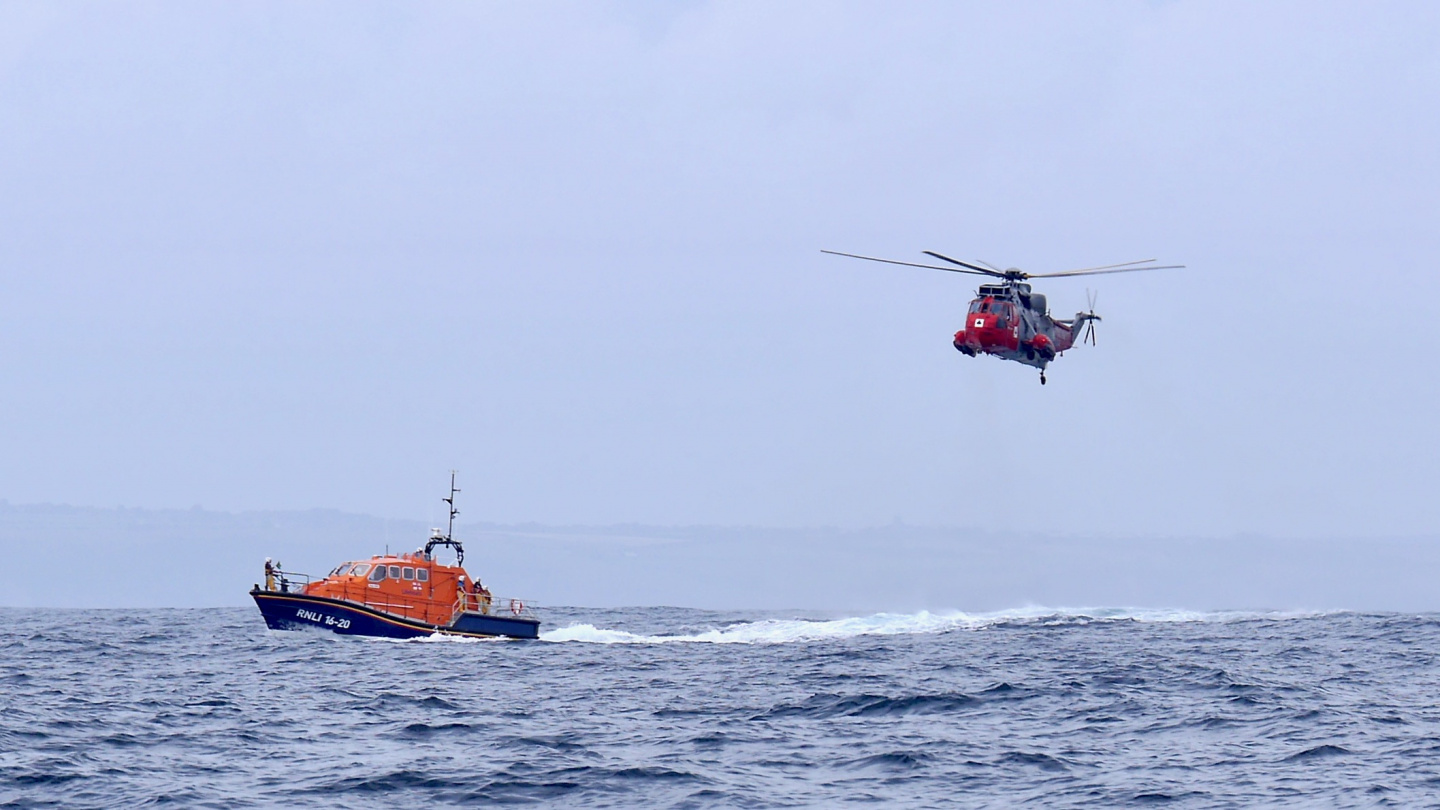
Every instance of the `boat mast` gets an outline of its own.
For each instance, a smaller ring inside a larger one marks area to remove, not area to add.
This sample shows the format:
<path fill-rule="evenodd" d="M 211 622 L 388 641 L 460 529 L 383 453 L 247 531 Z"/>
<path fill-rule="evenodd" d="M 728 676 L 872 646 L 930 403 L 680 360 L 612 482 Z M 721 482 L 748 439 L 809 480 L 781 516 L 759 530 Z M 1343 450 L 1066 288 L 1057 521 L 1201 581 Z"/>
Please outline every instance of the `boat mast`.
<path fill-rule="evenodd" d="M 442 536 L 438 528 L 434 529 L 431 537 L 424 547 L 424 552 L 428 557 L 432 552 L 434 547 L 438 545 L 448 546 L 454 549 L 456 553 L 456 565 L 463 565 L 464 551 L 461 543 L 453 539 L 453 520 L 459 514 L 459 510 L 455 508 L 454 497 L 460 490 L 455 486 L 456 480 L 456 471 L 452 470 L 451 490 L 448 497 L 441 499 L 448 504 L 449 512 L 446 532 Z"/>
<path fill-rule="evenodd" d="M 453 520 L 460 512 L 455 508 L 454 499 L 455 494 L 461 491 L 455 486 L 456 480 L 456 470 L 452 470 L 451 488 L 449 497 L 441 499 L 449 505 L 449 514 L 447 526 L 446 539 L 449 540 L 453 539 Z"/>

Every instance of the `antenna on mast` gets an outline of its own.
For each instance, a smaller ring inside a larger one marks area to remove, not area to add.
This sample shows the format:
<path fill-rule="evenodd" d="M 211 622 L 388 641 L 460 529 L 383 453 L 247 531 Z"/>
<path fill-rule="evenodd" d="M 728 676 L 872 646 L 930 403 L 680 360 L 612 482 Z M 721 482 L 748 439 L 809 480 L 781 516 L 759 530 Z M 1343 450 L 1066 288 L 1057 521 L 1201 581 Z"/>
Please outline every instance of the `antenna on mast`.
<path fill-rule="evenodd" d="M 455 508 L 454 499 L 455 494 L 462 491 L 455 487 L 456 479 L 456 470 L 451 470 L 451 488 L 449 497 L 441 499 L 449 505 L 449 514 L 447 528 L 446 538 L 451 539 L 453 532 L 453 522 L 455 517 L 459 514 L 459 510 Z"/>
<path fill-rule="evenodd" d="M 464 554 L 463 546 L 460 542 L 453 539 L 453 526 L 454 518 L 459 514 L 459 510 L 455 508 L 454 497 L 460 490 L 455 486 L 456 480 L 456 470 L 451 470 L 451 486 L 449 496 L 441 499 L 448 504 L 449 512 L 446 532 L 442 535 L 438 528 L 434 529 L 424 548 L 424 552 L 428 557 L 436 546 L 448 546 L 455 550 L 457 559 L 456 565 L 463 564 Z"/>

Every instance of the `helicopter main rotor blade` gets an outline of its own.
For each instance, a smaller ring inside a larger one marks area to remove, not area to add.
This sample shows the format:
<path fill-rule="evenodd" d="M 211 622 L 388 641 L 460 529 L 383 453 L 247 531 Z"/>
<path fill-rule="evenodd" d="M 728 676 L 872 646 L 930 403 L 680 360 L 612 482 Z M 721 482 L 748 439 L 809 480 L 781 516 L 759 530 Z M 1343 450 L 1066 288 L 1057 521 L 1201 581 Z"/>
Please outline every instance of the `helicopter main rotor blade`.
<path fill-rule="evenodd" d="M 1029 274 L 1028 278 L 1052 278 L 1095 275 L 1166 269 L 1183 269 L 1184 265 L 1166 266 L 1129 267 L 1114 269 L 1103 269 L 1081 270 L 1039 274 Z"/>
<path fill-rule="evenodd" d="M 1150 257 L 1150 259 L 1132 261 L 1123 263 L 1085 268 L 1080 268 L 1075 270 L 1063 272 L 1076 272 L 1100 270 L 1105 270 L 1122 267 L 1127 267 L 1135 265 L 1147 264 L 1158 260 Z"/>
<path fill-rule="evenodd" d="M 992 276 L 1001 275 L 993 272 L 958 269 L 954 267 L 947 267 L 879 258 L 822 249 L 823 253 L 897 265 L 939 270 L 951 272 Z"/>
<path fill-rule="evenodd" d="M 951 258 L 933 251 L 926 250 L 922 252 L 935 258 L 970 269 L 972 271 L 999 277 L 1005 277 L 1004 273 L 982 267 L 976 265 Z"/>

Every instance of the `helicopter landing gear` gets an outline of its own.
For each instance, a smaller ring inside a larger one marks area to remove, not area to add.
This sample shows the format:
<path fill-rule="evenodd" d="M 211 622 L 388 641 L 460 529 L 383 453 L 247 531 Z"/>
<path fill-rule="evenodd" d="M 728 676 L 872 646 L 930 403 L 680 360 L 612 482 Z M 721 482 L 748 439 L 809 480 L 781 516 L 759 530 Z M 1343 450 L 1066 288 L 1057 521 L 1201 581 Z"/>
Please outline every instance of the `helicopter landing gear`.
<path fill-rule="evenodd" d="M 1046 385 L 1046 377 L 1043 369 L 1040 373 L 1040 381 L 1042 385 Z"/>

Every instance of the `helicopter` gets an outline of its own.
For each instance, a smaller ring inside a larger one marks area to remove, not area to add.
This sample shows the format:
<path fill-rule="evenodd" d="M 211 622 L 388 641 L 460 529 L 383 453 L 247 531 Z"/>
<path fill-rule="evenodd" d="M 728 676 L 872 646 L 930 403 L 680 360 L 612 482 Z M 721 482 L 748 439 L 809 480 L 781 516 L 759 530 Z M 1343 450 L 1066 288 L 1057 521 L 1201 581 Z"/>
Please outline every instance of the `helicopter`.
<path fill-rule="evenodd" d="M 1036 278 L 1055 278 L 1183 268 L 1183 265 L 1154 265 L 1155 258 L 1061 272 L 1032 274 L 1013 267 L 1002 270 L 986 262 L 965 262 L 928 250 L 922 253 L 954 266 L 916 263 L 827 250 L 821 250 L 828 254 L 898 265 L 985 276 L 999 281 L 979 284 L 976 297 L 970 304 L 964 327 L 954 334 L 953 346 L 970 358 L 982 353 L 1039 368 L 1041 385 L 1046 383 L 1045 368 L 1059 355 L 1074 346 L 1076 339 L 1096 345 L 1094 324 L 1103 319 L 1094 312 L 1095 298 L 1087 289 L 1088 309 L 1069 320 L 1051 318 L 1045 295 L 1033 292 L 1028 280 Z"/>

